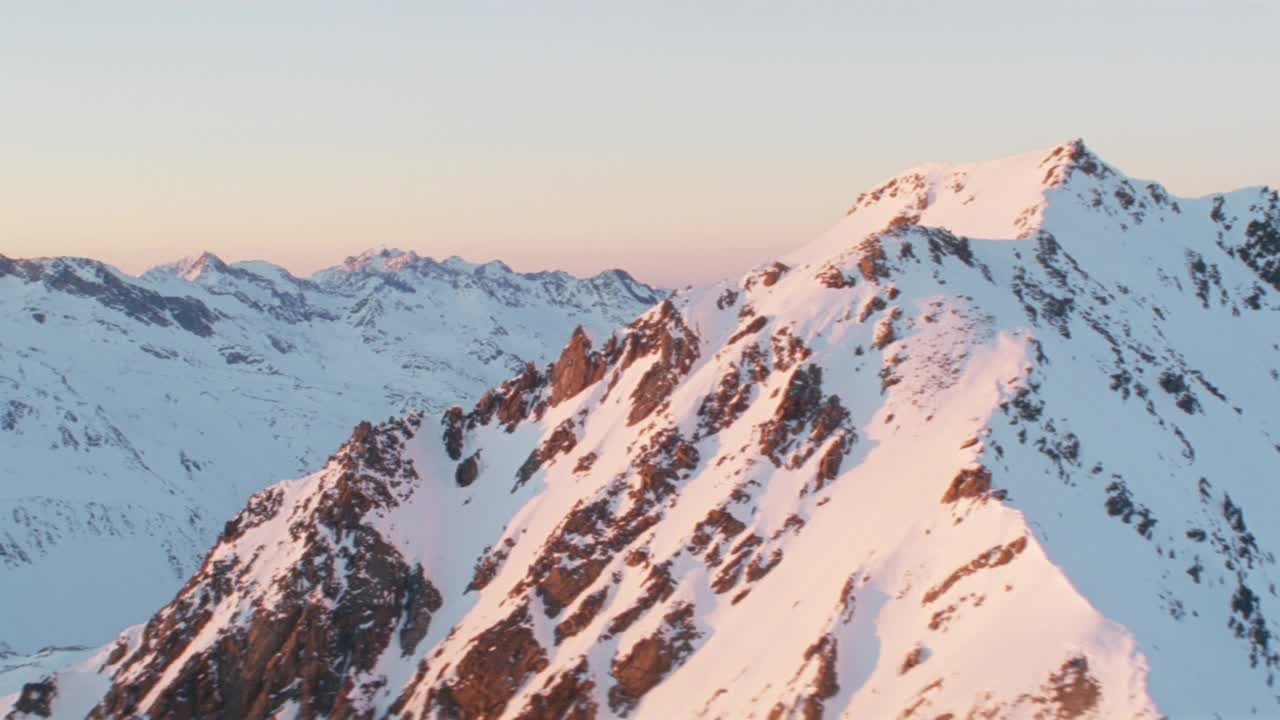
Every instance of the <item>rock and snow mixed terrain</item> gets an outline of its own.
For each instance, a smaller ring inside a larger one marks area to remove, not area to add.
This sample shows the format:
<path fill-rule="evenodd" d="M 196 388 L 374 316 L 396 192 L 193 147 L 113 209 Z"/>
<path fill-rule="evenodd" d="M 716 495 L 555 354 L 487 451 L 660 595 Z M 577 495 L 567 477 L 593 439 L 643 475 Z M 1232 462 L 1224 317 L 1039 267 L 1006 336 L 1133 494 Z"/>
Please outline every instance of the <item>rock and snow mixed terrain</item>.
<path fill-rule="evenodd" d="M 416 411 L 436 414 L 452 403 L 474 398 L 529 362 L 552 359 L 577 323 L 604 333 L 655 303 L 661 295 L 617 271 L 582 280 L 562 273 L 516 274 L 500 263 L 473 265 L 455 258 L 440 262 L 399 251 L 377 249 L 304 280 L 264 262 L 226 264 L 208 254 L 131 277 L 98 262 L 69 258 L 0 261 L 0 486 L 0 641 L 23 653 L 48 645 L 101 644 L 126 624 L 142 621 L 169 599 L 196 567 L 224 524 L 253 493 L 278 480 L 317 468 L 359 421 Z"/>
<path fill-rule="evenodd" d="M 1273 475 L 1280 459 L 1280 197 L 1266 188 L 1188 200 L 1117 172 L 1078 142 L 993 163 L 914 169 L 861 196 L 845 220 L 815 242 L 730 284 L 678 293 L 613 333 L 575 332 L 554 364 L 526 368 L 467 408 L 361 425 L 320 471 L 264 489 L 235 518 L 174 601 L 91 657 L 8 698 L 14 717 L 159 717 L 759 718 L 1230 717 L 1277 714 L 1277 527 L 1268 521 L 1280 497 Z"/>

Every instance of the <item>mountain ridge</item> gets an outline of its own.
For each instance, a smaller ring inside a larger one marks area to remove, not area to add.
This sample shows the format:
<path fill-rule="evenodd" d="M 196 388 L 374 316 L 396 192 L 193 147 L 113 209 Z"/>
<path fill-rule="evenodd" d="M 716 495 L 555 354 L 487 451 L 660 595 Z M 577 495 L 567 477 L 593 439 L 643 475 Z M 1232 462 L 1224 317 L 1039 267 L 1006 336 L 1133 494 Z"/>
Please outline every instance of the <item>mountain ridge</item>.
<path fill-rule="evenodd" d="M 1280 347 L 1269 339 L 1280 302 L 1280 196 L 1267 188 L 1180 199 L 1122 175 L 1075 142 L 1014 159 L 1034 174 L 967 171 L 959 190 L 950 174 L 883 184 L 824 236 L 731 282 L 675 293 L 613 333 L 574 332 L 553 364 L 529 365 L 466 408 L 449 408 L 436 425 L 419 414 L 359 427 L 321 471 L 265 489 L 236 517 L 175 601 L 78 668 L 30 685 L 13 701 L 63 717 L 202 717 L 230 708 L 247 717 L 957 717 L 1141 717 L 1263 714 L 1276 704 L 1276 532 L 1259 519 L 1280 499 L 1264 477 L 1280 452 Z M 1229 349 L 1211 341 L 1231 331 Z"/>
<path fill-rule="evenodd" d="M 136 277 L 151 275 L 177 275 L 189 281 L 195 281 L 201 271 L 210 266 L 221 272 L 237 269 L 265 268 L 299 281 L 314 281 L 318 278 L 341 271 L 357 273 L 396 272 L 419 263 L 429 266 L 439 266 L 463 272 L 492 272 L 530 277 L 562 277 L 578 280 L 591 280 L 611 276 L 616 276 L 638 285 L 643 284 L 623 268 L 607 268 L 593 274 L 582 275 L 559 270 L 546 270 L 518 272 L 499 259 L 480 263 L 469 261 L 457 255 L 451 255 L 441 260 L 409 250 L 379 244 L 358 254 L 347 256 L 342 262 L 299 276 L 283 266 L 269 261 L 252 259 L 228 262 L 215 253 L 207 250 L 177 260 L 154 265 L 142 271 Z M 184 277 L 190 273 L 195 273 L 190 277 Z"/>

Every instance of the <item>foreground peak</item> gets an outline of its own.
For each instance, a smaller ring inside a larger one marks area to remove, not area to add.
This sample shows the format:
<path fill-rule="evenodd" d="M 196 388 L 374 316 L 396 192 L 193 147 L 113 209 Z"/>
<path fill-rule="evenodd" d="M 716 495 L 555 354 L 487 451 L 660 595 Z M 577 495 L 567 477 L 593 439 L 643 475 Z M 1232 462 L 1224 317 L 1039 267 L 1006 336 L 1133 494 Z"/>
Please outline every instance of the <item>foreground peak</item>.
<path fill-rule="evenodd" d="M 888 179 L 882 186 L 916 176 L 928 177 L 969 175 L 976 173 L 986 175 L 997 174 L 1020 181 L 1034 182 L 1039 185 L 1054 186 L 1060 184 L 1069 178 L 1074 170 L 1079 169 L 1083 174 L 1105 176 L 1116 172 L 1114 167 L 1102 160 L 1099 155 L 1086 145 L 1082 138 L 1077 137 L 1062 143 L 994 159 L 963 163 L 938 161 L 926 162 L 912 167 Z M 862 195 L 874 194 L 874 190 Z"/>
<path fill-rule="evenodd" d="M 1100 210 L 1101 204 L 1093 204 L 1094 198 L 1114 198 L 1122 211 L 1144 194 L 1159 205 L 1173 202 L 1160 186 L 1133 181 L 1105 162 L 1078 137 L 1063 143 L 995 160 L 969 163 L 926 163 L 907 170 L 860 194 L 847 213 L 847 218 L 814 243 L 784 258 L 788 264 L 820 261 L 871 234 L 902 227 L 918 225 L 942 228 L 959 236 L 991 240 L 1013 240 L 1031 237 L 1043 228 L 1048 206 L 1080 205 L 1079 198 L 1085 198 L 1085 204 Z"/>

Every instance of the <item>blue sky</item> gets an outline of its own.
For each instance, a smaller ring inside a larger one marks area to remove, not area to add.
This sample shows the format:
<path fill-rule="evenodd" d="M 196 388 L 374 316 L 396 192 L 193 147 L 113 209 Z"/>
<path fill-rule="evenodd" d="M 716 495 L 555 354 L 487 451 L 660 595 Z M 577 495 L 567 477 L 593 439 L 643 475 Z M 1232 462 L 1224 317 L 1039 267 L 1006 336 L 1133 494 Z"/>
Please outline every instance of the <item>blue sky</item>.
<path fill-rule="evenodd" d="M 304 273 L 379 243 L 481 261 L 499 257 L 519 269 L 627 267 L 644 279 L 668 285 L 717 279 L 804 243 L 839 218 L 855 196 L 875 181 L 921 161 L 996 158 L 1082 136 L 1100 155 L 1133 175 L 1161 180 L 1178 194 L 1201 194 L 1253 184 L 1280 184 L 1278 2 L 656 2 L 642 3 L 558 2 L 43 2 L 7 3 L 0 21 L 0 253 L 18 256 L 73 254 L 100 257 L 131 271 L 208 248 L 228 259 L 266 258 Z"/>

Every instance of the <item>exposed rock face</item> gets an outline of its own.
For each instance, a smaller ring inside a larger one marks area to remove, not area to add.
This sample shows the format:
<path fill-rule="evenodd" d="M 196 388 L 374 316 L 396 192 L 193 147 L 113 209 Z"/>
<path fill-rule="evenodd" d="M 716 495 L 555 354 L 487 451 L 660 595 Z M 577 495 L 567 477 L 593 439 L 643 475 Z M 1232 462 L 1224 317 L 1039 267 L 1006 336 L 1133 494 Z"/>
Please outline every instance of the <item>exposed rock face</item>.
<path fill-rule="evenodd" d="M 549 680 L 543 690 L 532 697 L 527 707 L 514 717 L 518 720 L 592 720 L 598 716 L 598 706 L 592 698 L 596 686 L 589 673 L 589 665 L 584 657 L 573 669 L 565 671 Z"/>
<path fill-rule="evenodd" d="M 926 649 L 921 646 L 917 645 L 905 657 L 899 670 L 899 674 L 905 674 L 921 664 L 927 657 Z"/>
<path fill-rule="evenodd" d="M 857 262 L 857 267 L 863 279 L 869 282 L 874 282 L 878 280 L 887 279 L 889 275 L 886 264 L 886 255 L 882 244 L 878 239 L 868 238 L 861 243 L 858 248 L 859 258 Z"/>
<path fill-rule="evenodd" d="M 626 369 L 640 357 L 656 353 L 657 359 L 640 378 L 631 396 L 632 406 L 628 419 L 628 425 L 634 425 L 645 419 L 666 402 L 681 378 L 688 373 L 699 356 L 697 336 L 684 322 L 672 303 L 667 299 L 660 307 L 660 312 L 651 320 L 641 320 L 633 324 L 623 351 L 622 369 Z"/>
<path fill-rule="evenodd" d="M 700 635 L 693 625 L 694 607 L 686 604 L 677 606 L 663 617 L 662 626 L 652 634 L 638 641 L 625 656 L 616 657 L 613 662 L 612 673 L 617 682 L 610 690 L 608 698 L 611 709 L 625 716 L 631 711 L 643 696 L 660 682 L 665 675 L 684 661 L 693 650 L 693 642 Z"/>
<path fill-rule="evenodd" d="M 475 481 L 479 474 L 479 460 L 480 450 L 475 453 L 458 464 L 455 473 L 455 481 L 459 487 L 466 487 L 470 485 Z"/>
<path fill-rule="evenodd" d="M 766 326 L 768 322 L 768 318 L 764 316 L 757 316 L 748 323 L 740 330 L 730 337 L 726 344 L 731 345 L 743 338 L 758 332 Z"/>
<path fill-rule="evenodd" d="M 510 432 L 520 423 L 535 413 L 541 414 L 545 404 L 541 399 L 548 379 L 530 362 L 513 378 L 505 382 L 498 388 L 485 394 L 467 417 L 468 426 L 485 425 L 496 419 L 499 425 Z"/>
<path fill-rule="evenodd" d="M 855 287 L 857 282 L 856 277 L 845 273 L 835 265 L 827 265 L 816 275 L 816 279 L 825 287 L 833 289 L 841 289 Z"/>
<path fill-rule="evenodd" d="M 772 418 L 760 427 L 761 452 L 776 464 L 795 468 L 803 465 L 836 430 L 843 428 L 850 432 L 848 411 L 843 407 L 839 397 L 832 395 L 822 399 L 822 368 L 815 364 L 796 369 L 788 382 Z M 827 470 L 819 470 L 820 474 L 830 472 L 832 463 L 838 464 L 838 459 L 826 459 Z"/>
<path fill-rule="evenodd" d="M 850 451 L 852 443 L 857 439 L 856 434 L 851 431 L 842 431 L 830 445 L 819 461 L 813 490 L 820 490 L 827 484 L 836 479 L 840 473 L 844 457 Z"/>
<path fill-rule="evenodd" d="M 1097 679 L 1090 676 L 1087 657 L 1077 656 L 1066 661 L 1058 672 L 1051 675 L 1045 689 L 1045 694 L 1041 699 L 1048 709 L 1052 710 L 1057 718 L 1073 718 L 1084 717 L 1095 711 L 1099 704 L 1101 692 Z"/>
<path fill-rule="evenodd" d="M 772 370 L 758 343 L 753 343 L 742 348 L 739 361 L 730 366 L 720 380 L 717 387 L 702 400 L 698 410 L 700 420 L 697 437 L 713 435 L 732 424 L 750 408 L 756 393 L 756 385 L 766 379 Z M 735 337 L 730 339 L 730 346 L 736 341 Z"/>
<path fill-rule="evenodd" d="M 821 638 L 805 651 L 805 661 L 816 662 L 815 678 L 812 684 L 812 692 L 804 698 L 804 703 L 801 707 L 803 716 L 808 720 L 818 720 L 824 716 L 824 701 L 833 697 L 839 692 L 838 677 L 836 669 L 837 655 L 837 641 L 828 635 Z"/>
<path fill-rule="evenodd" d="M 460 460 L 463 448 L 464 426 L 465 416 L 461 407 L 454 406 L 445 413 L 441 421 L 444 427 L 443 438 L 445 448 L 449 457 L 454 460 Z"/>
<path fill-rule="evenodd" d="M 116 659 L 116 683 L 93 712 L 94 717 L 129 717 L 142 712 L 154 717 L 205 717 L 217 715 L 264 719 L 292 704 L 304 717 L 349 717 L 356 713 L 351 704 L 366 690 L 355 679 L 372 670 L 380 655 L 395 642 L 401 656 L 412 655 L 430 627 L 431 615 L 440 609 L 444 600 L 419 565 L 412 565 L 367 522 L 371 515 L 394 508 L 411 494 L 418 473 L 402 455 L 404 444 L 413 438 L 421 421 L 412 418 L 377 427 L 363 422 L 316 480 L 316 493 L 305 504 L 284 506 L 273 489 L 238 517 L 178 598 L 147 624 L 140 646 L 131 656 Z M 268 546 L 262 542 L 274 527 L 302 546 L 296 563 L 262 589 L 249 573 Z M 274 598 L 270 605 L 247 607 L 243 625 L 219 628 L 218 607 L 264 589 Z M 205 628 L 223 631 L 215 638 L 204 637 Z M 168 667 L 177 666 L 177 675 L 164 676 Z"/>
<path fill-rule="evenodd" d="M 996 568 L 1011 562 L 1027 548 L 1027 539 L 1024 535 L 1002 546 L 997 545 L 982 553 L 965 565 L 958 568 L 937 585 L 929 589 L 922 598 L 922 604 L 927 605 L 937 600 L 945 594 L 954 586 L 966 577 L 986 568 Z"/>
<path fill-rule="evenodd" d="M 953 503 L 966 498 L 979 498 L 983 496 L 991 489 L 991 474 L 988 469 L 980 467 L 962 469 L 953 479 L 941 499 L 942 503 Z"/>
<path fill-rule="evenodd" d="M 872 190 L 832 234 L 732 284 L 677 294 L 595 345 L 578 332 L 552 365 L 527 365 L 468 409 L 448 410 L 440 427 L 362 426 L 324 472 L 264 492 L 235 520 L 190 585 L 92 679 L 112 685 L 95 713 L 194 716 L 225 706 L 247 716 L 466 718 L 638 717 L 877 718 L 1235 716 L 1274 709 L 1276 534 L 1264 520 L 1280 495 L 1260 478 L 1275 464 L 1280 401 L 1280 354 L 1269 331 L 1277 296 L 1239 249 L 1261 258 L 1268 205 L 1257 191 L 1189 201 L 1125 177 L 1074 142 L 1056 149 L 988 165 L 921 168 Z M 1240 353 L 1215 353 L 1194 328 L 1229 328 Z M 58 714 L 78 675 L 63 673 L 51 709 Z"/>
<path fill-rule="evenodd" d="M 555 429 L 543 444 L 533 451 L 517 471 L 517 487 L 527 482 L 538 469 L 558 455 L 570 453 L 577 445 L 577 438 L 574 432 L 574 421 L 566 420 Z"/>
<path fill-rule="evenodd" d="M 24 684 L 21 692 L 10 713 L 6 715 L 6 720 L 17 720 L 28 717 L 48 718 L 52 716 L 53 702 L 57 694 L 57 684 L 51 680 L 45 680 L 37 682 Z"/>
<path fill-rule="evenodd" d="M 534 588 L 549 617 L 555 617 L 596 581 L 609 563 L 642 534 L 660 521 L 662 512 L 655 510 L 665 498 L 672 494 L 683 477 L 682 472 L 695 468 L 699 461 L 697 450 L 672 429 L 656 433 L 652 440 L 641 448 L 632 467 L 634 478 L 631 483 L 613 482 L 591 503 L 578 502 L 541 550 L 525 577 L 515 588 L 515 592 L 524 592 L 526 588 Z M 628 509 L 620 514 L 612 509 L 625 492 L 630 502 Z"/>
<path fill-rule="evenodd" d="M 760 274 L 760 283 L 765 287 L 771 287 L 776 284 L 783 274 L 790 270 L 789 266 L 780 262 L 774 262 Z M 748 290 L 750 285 L 750 281 L 748 281 Z"/>
<path fill-rule="evenodd" d="M 546 670 L 548 663 L 546 653 L 534 638 L 528 606 L 522 605 L 509 616 L 476 637 L 469 650 L 459 662 L 454 681 L 430 692 L 426 711 L 467 720 L 499 716 L 517 690 L 530 675 Z"/>
<path fill-rule="evenodd" d="M 592 351 L 591 341 L 580 325 L 574 332 L 569 343 L 564 349 L 560 357 L 553 365 L 550 371 L 551 388 L 549 402 L 552 407 L 573 397 L 586 388 L 601 380 L 604 376 L 606 365 L 600 354 Z"/>

